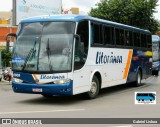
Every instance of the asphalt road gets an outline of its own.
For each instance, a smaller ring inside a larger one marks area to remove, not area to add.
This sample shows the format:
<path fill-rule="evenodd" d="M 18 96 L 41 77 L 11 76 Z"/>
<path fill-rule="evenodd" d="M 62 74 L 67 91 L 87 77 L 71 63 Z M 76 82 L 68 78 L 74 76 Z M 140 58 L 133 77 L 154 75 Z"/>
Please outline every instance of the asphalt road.
<path fill-rule="evenodd" d="M 139 87 L 134 87 L 130 84 L 126 84 L 109 88 L 103 89 L 97 98 L 92 100 L 86 100 L 83 96 L 79 95 L 73 96 L 54 96 L 51 98 L 45 98 L 41 95 L 29 94 L 25 94 L 13 93 L 11 85 L 7 82 L 0 82 L 0 118 L 160 118 L 160 77 L 155 77 L 153 76 L 146 80 L 143 80 L 143 85 Z M 157 101 L 155 105 L 135 105 L 135 92 L 156 92 Z"/>

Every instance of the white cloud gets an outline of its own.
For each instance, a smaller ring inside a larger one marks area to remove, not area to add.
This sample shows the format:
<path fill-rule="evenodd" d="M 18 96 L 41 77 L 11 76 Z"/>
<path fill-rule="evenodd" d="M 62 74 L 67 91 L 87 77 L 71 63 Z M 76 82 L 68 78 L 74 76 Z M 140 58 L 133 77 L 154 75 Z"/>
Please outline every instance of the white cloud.
<path fill-rule="evenodd" d="M 63 8 L 65 9 L 69 9 L 73 7 L 76 7 L 80 9 L 80 11 L 82 11 L 86 12 L 86 13 L 90 11 L 91 7 L 94 7 L 96 3 L 100 1 L 101 0 L 62 0 L 63 2 Z"/>

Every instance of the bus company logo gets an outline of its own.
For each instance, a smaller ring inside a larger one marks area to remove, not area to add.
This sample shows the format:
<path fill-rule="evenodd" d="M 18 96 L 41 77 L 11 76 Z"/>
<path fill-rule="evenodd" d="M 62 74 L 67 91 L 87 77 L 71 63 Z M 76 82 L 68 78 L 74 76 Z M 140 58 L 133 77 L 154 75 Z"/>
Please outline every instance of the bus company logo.
<path fill-rule="evenodd" d="M 48 75 L 42 75 L 41 74 L 40 79 L 65 79 L 65 76 L 64 75 L 60 76 Z"/>
<path fill-rule="evenodd" d="M 114 63 L 112 64 L 117 63 L 122 63 L 122 56 L 117 56 L 113 55 L 113 52 L 111 53 L 112 55 L 106 55 L 102 52 L 97 52 L 96 57 L 96 64 L 105 64 L 112 63 L 110 64 Z"/>
<path fill-rule="evenodd" d="M 13 77 L 18 78 L 22 76 L 18 73 L 15 73 L 14 72 Z"/>
<path fill-rule="evenodd" d="M 156 92 L 135 92 L 135 104 L 156 104 Z"/>

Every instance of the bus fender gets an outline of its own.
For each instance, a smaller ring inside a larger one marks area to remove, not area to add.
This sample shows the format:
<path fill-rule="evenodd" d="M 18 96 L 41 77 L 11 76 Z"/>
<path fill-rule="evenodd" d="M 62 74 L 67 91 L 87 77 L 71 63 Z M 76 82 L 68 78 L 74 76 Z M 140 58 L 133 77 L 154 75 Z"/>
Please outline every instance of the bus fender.
<path fill-rule="evenodd" d="M 101 74 L 100 70 L 99 69 L 95 69 L 97 70 L 92 71 L 90 77 L 90 86 L 94 75 L 96 74 L 94 73 L 98 73 L 97 72 Z"/>
<path fill-rule="evenodd" d="M 136 77 L 138 73 L 139 70 L 141 70 L 141 75 L 142 73 L 141 77 L 142 75 L 143 77 L 143 71 L 141 66 L 138 66 L 136 70 L 135 77 L 135 81 L 137 77 Z"/>

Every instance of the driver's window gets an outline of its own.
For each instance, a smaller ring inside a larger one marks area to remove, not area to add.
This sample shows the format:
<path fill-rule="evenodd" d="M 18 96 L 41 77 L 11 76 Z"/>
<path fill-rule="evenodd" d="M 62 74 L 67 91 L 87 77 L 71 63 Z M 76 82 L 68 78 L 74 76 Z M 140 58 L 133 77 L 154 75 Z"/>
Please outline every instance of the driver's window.
<path fill-rule="evenodd" d="M 77 42 L 80 40 L 76 39 L 75 48 L 75 57 L 74 66 L 74 70 L 76 70 L 81 69 L 84 65 L 87 58 L 88 51 L 89 41 L 89 25 L 88 21 L 83 21 L 79 22 L 77 30 L 77 31 L 76 35 L 77 34 L 80 36 L 81 40 L 81 42 Z"/>

